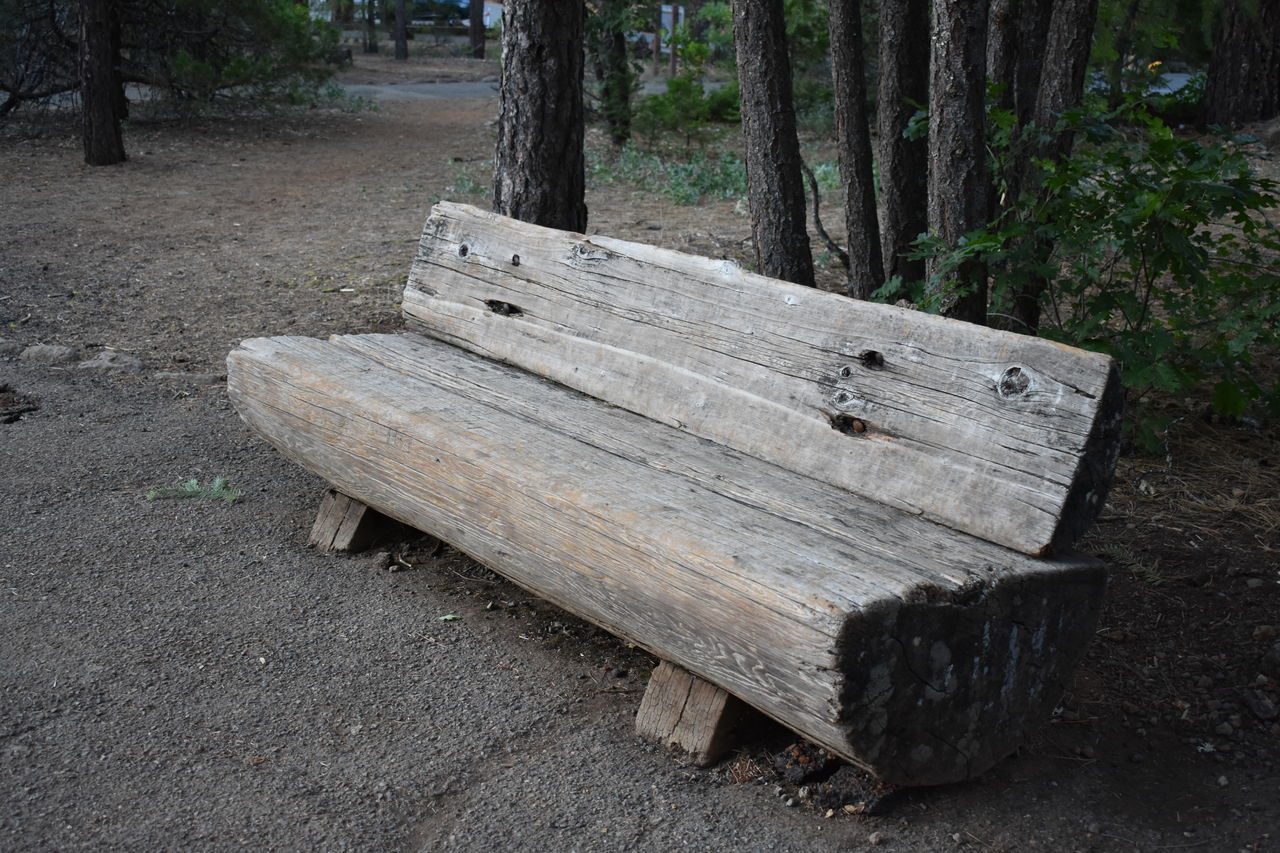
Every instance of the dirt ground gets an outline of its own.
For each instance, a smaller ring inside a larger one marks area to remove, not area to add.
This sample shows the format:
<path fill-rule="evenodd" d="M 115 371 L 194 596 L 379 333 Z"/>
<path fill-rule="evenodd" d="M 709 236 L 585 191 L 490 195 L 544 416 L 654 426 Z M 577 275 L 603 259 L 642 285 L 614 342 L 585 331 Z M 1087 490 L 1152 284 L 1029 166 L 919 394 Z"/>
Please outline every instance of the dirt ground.
<path fill-rule="evenodd" d="M 405 543 L 391 572 L 386 555 L 318 556 L 304 544 L 324 484 L 285 461 L 243 426 L 225 399 L 224 356 L 244 337 L 283 333 L 319 336 L 397 327 L 397 302 L 428 207 L 442 197 L 485 205 L 496 99 L 383 101 L 375 111 L 330 108 L 255 117 L 130 122 L 124 166 L 84 167 L 75 126 L 56 118 L 0 124 L 0 850 L 208 849 L 819 850 L 1280 850 L 1280 571 L 1280 444 L 1274 427 L 1209 419 L 1194 400 L 1164 402 L 1178 416 L 1165 454 L 1123 459 L 1111 503 L 1084 546 L 1110 562 L 1113 580 L 1098 636 L 1063 705 L 1034 740 L 976 782 L 895 795 L 874 818 L 816 802 L 817 779 L 791 783 L 772 770 L 772 757 L 795 739 L 768 729 L 719 767 L 699 771 L 635 737 L 632 723 L 652 658 L 543 604 L 456 554 Z M 590 189 L 591 230 L 707 254 L 745 257 L 749 227 L 735 200 L 678 208 L 648 187 L 616 182 Z M 418 63 L 402 74 L 357 56 L 359 81 L 482 80 L 496 72 L 491 62 Z M 151 488 L 222 475 L 245 494 L 239 501 L 146 499 Z"/>

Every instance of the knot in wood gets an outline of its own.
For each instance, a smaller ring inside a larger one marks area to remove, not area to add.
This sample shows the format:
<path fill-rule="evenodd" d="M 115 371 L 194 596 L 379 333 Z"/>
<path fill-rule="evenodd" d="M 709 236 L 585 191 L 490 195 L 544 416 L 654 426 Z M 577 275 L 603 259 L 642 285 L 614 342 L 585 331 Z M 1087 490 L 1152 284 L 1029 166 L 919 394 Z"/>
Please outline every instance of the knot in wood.
<path fill-rule="evenodd" d="M 1004 399 L 1012 399 L 1022 396 L 1030 389 L 1031 379 L 1027 372 L 1017 366 L 1013 366 L 1006 369 L 1000 376 L 996 384 L 996 389 L 999 396 Z"/>

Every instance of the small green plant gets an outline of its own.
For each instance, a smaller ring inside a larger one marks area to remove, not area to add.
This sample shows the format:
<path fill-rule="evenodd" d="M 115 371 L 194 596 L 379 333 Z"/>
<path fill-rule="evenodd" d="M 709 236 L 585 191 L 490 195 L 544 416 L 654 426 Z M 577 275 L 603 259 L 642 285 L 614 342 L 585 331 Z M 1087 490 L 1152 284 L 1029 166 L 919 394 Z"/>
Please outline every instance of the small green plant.
<path fill-rule="evenodd" d="M 484 195 L 489 191 L 487 187 L 466 173 L 458 173 L 453 183 L 449 188 L 450 191 L 457 194 L 467 196 L 475 196 Z"/>
<path fill-rule="evenodd" d="M 201 485 L 198 479 L 192 478 L 178 485 L 163 486 L 150 489 L 145 496 L 147 500 L 199 498 L 221 500 L 227 503 L 233 503 L 243 496 L 243 492 L 234 489 L 225 477 L 214 477 L 207 485 Z"/>
<path fill-rule="evenodd" d="M 696 146 L 701 150 L 722 134 L 725 126 L 739 121 L 737 81 L 707 91 L 700 75 L 689 73 L 672 78 L 667 82 L 667 92 L 643 98 L 636 110 L 633 123 L 636 130 L 650 141 L 652 146 L 661 136 L 682 134 L 686 155 Z"/>

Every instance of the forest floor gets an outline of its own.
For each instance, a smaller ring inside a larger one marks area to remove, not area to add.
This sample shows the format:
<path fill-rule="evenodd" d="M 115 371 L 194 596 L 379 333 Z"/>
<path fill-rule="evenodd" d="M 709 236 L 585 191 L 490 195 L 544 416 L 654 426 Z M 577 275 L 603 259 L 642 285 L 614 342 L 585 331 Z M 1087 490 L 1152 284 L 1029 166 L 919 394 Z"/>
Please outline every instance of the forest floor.
<path fill-rule="evenodd" d="M 0 849 L 260 849 L 779 850 L 1280 850 L 1280 438 L 1273 426 L 1215 420 L 1197 400 L 1157 401 L 1175 417 L 1163 454 L 1124 457 L 1109 506 L 1083 546 L 1111 564 L 1111 587 L 1096 639 L 1059 711 L 1029 743 L 978 781 L 893 796 L 874 818 L 815 801 L 816 779 L 794 784 L 774 771 L 772 758 L 795 739 L 771 728 L 715 769 L 696 770 L 636 738 L 632 723 L 652 658 L 524 594 L 456 553 L 428 556 L 409 542 L 396 550 L 412 567 L 388 572 L 385 556 L 320 557 L 304 544 L 323 486 L 248 432 L 225 399 L 224 356 L 244 337 L 278 334 L 324 335 L 397 328 L 397 302 L 430 204 L 443 198 L 486 205 L 497 99 L 382 101 L 375 110 L 325 107 L 267 115 L 130 121 L 123 166 L 84 167 L 76 125 L 57 115 L 0 123 L 0 811 Z M 592 231 L 747 262 L 749 225 L 737 198 L 680 207 L 652 187 L 596 172 L 588 196 Z M 492 62 L 416 60 L 404 71 L 358 57 L 351 81 L 393 83 L 411 76 L 481 81 L 497 72 Z M 146 499 L 150 488 L 222 476 L 245 493 L 240 501 Z"/>

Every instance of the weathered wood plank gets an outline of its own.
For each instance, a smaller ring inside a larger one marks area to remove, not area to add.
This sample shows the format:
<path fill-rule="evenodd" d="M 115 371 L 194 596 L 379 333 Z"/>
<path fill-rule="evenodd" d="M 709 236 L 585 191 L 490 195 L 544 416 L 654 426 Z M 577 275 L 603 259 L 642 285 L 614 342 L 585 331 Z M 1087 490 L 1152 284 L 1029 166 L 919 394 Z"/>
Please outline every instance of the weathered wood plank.
<path fill-rule="evenodd" d="M 408 532 L 405 526 L 385 516 L 363 503 L 333 489 L 328 489 L 323 497 L 308 540 L 308 545 L 324 553 L 346 553 L 362 551 L 380 542 Z"/>
<path fill-rule="evenodd" d="M 247 341 L 229 357 L 229 391 L 244 420 L 277 447 L 340 489 L 392 517 L 439 536 L 534 592 L 694 672 L 797 731 L 894 783 L 931 784 L 974 776 L 1016 747 L 1026 730 L 1048 715 L 1091 634 L 1103 583 L 1099 565 L 1084 559 L 1034 560 L 871 502 L 852 502 L 848 493 L 441 344 L 405 336 L 363 336 L 332 343 L 286 337 Z M 443 388 L 425 366 L 454 378 Z"/>
<path fill-rule="evenodd" d="M 745 273 L 735 265 L 599 236 L 584 237 L 521 223 L 461 205 L 440 204 L 428 221 L 402 305 L 411 325 L 433 336 L 553 379 L 590 395 L 870 498 L 1032 555 L 1069 547 L 1101 508 L 1116 456 L 1122 394 L 1111 359 L 1042 340 L 846 298 Z"/>
<path fill-rule="evenodd" d="M 697 766 L 711 766 L 732 747 L 739 728 L 754 713 L 750 707 L 722 689 L 667 661 L 661 661 L 650 677 L 636 720 L 637 733 L 644 738 L 682 749 Z"/>

